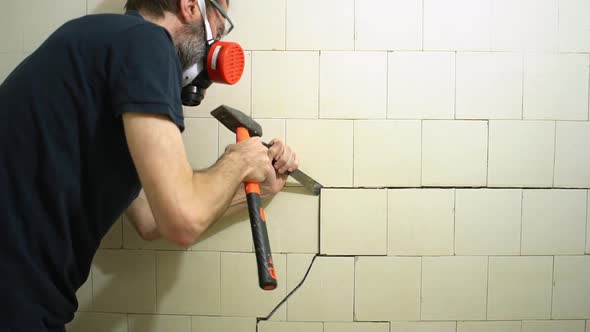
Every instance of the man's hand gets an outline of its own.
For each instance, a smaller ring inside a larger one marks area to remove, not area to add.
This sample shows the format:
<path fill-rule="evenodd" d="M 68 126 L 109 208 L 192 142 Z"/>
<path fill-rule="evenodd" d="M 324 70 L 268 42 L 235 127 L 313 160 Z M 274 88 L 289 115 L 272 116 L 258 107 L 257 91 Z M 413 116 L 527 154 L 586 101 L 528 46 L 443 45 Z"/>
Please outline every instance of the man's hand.
<path fill-rule="evenodd" d="M 274 162 L 274 167 L 270 170 L 268 172 L 266 176 L 266 181 L 262 182 L 261 185 L 264 193 L 275 194 L 281 191 L 287 180 L 288 176 L 288 172 L 294 172 L 298 167 L 298 160 L 294 151 L 280 139 L 273 139 L 269 144 L 268 157 Z"/>

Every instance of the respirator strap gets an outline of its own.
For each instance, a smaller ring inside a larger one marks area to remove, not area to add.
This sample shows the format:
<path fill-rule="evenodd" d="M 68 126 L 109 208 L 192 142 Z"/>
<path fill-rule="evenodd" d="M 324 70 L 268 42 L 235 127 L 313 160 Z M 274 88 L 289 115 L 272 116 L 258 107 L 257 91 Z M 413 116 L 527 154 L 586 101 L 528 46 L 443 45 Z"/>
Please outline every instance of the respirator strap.
<path fill-rule="evenodd" d="M 208 20 L 206 2 L 205 0 L 198 0 L 199 8 L 200 9 L 204 24 L 206 33 L 206 38 L 208 43 L 211 44 L 214 40 L 214 39 L 210 24 Z"/>

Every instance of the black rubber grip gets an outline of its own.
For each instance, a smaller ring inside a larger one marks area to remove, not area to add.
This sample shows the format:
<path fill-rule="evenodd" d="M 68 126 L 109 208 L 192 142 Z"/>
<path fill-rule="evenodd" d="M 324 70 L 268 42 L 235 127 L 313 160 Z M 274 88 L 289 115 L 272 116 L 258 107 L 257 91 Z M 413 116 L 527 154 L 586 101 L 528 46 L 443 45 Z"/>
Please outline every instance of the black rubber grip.
<path fill-rule="evenodd" d="M 251 226 L 257 262 L 259 285 L 262 290 L 274 290 L 277 286 L 277 280 L 272 257 L 268 234 L 266 224 L 266 218 L 262 206 L 260 194 L 252 192 L 247 194 L 247 200 Z"/>

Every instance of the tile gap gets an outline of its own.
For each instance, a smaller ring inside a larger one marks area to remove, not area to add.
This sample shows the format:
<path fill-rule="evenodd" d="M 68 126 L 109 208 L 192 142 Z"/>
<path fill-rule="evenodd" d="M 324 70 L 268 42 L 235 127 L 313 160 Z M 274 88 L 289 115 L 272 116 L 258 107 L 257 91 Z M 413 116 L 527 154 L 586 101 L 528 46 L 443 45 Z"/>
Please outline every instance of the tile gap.
<path fill-rule="evenodd" d="M 486 320 L 488 320 L 488 314 L 489 288 L 489 284 L 490 266 L 490 256 L 488 256 L 487 259 L 488 263 L 487 268 L 487 273 L 486 298 Z"/>
<path fill-rule="evenodd" d="M 522 74 L 521 81 L 521 120 L 524 120 L 524 104 L 525 84 L 525 77 L 526 73 L 525 68 L 525 51 L 522 51 L 521 58 L 521 66 L 522 64 L 521 73 Z"/>
<path fill-rule="evenodd" d="M 490 142 L 490 120 L 487 120 L 487 148 L 486 167 L 486 187 L 490 186 L 489 185 L 489 162 Z"/>
<path fill-rule="evenodd" d="M 425 27 L 425 18 L 424 20 L 425 12 L 425 0 L 422 0 L 422 37 L 422 41 L 421 39 L 422 44 L 421 51 L 424 51 L 424 45 Z"/>
<path fill-rule="evenodd" d="M 423 187 L 423 149 L 423 144 L 424 130 L 423 126 L 424 122 L 424 120 L 420 120 L 420 166 L 420 187 Z"/>
<path fill-rule="evenodd" d="M 555 285 L 555 256 L 552 256 L 552 274 L 551 293 L 551 299 L 550 303 L 551 303 L 550 311 L 550 315 L 549 319 L 553 319 L 553 297 Z"/>
<path fill-rule="evenodd" d="M 456 252 L 457 238 L 456 231 L 457 233 L 457 189 L 453 189 L 453 256 L 457 256 Z"/>
<path fill-rule="evenodd" d="M 419 301 L 420 304 L 419 309 L 419 320 L 422 320 L 422 314 L 423 294 L 423 281 L 424 261 L 424 257 L 422 256 L 420 256 L 420 281 Z"/>
<path fill-rule="evenodd" d="M 457 118 L 457 57 L 458 53 L 456 50 L 454 53 L 454 107 L 453 114 L 454 112 L 453 119 L 456 120 Z"/>
<path fill-rule="evenodd" d="M 520 194 L 520 250 L 519 255 L 522 255 L 522 227 L 524 223 L 523 219 L 524 213 L 524 189 L 521 189 Z"/>
<path fill-rule="evenodd" d="M 553 158 L 553 168 L 552 187 L 556 186 L 555 185 L 555 174 L 556 156 L 557 148 L 556 144 L 557 136 L 557 121 L 555 121 L 554 124 L 554 135 Z"/>
<path fill-rule="evenodd" d="M 588 240 L 589 240 L 588 231 L 589 224 L 588 213 L 588 209 L 590 208 L 588 203 L 589 199 L 589 191 L 587 190 L 586 209 L 586 218 L 585 237 L 585 241 L 584 254 L 586 254 L 588 253 L 588 249 L 587 251 L 589 245 Z"/>

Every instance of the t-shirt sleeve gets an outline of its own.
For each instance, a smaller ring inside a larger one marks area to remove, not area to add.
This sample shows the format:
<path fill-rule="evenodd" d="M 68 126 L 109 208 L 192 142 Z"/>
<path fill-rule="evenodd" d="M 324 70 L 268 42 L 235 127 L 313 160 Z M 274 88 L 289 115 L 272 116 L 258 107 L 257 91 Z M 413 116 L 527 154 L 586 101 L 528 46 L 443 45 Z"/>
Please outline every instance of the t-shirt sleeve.
<path fill-rule="evenodd" d="M 136 112 L 166 115 L 179 127 L 180 131 L 184 131 L 184 120 L 180 96 L 181 76 L 181 70 L 175 49 L 170 38 L 164 30 L 158 27 L 145 24 L 130 29 L 113 44 L 110 77 L 110 93 L 115 116 L 120 116 L 126 112 Z"/>

